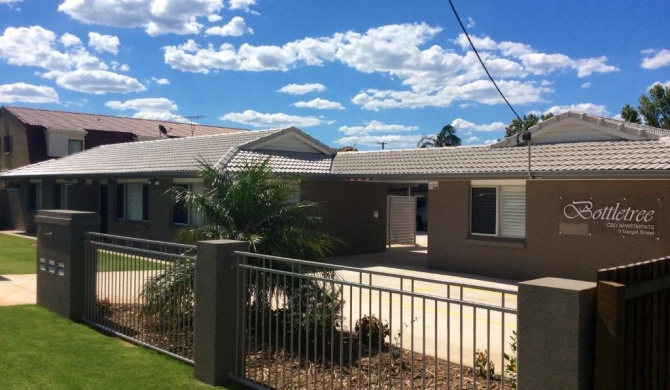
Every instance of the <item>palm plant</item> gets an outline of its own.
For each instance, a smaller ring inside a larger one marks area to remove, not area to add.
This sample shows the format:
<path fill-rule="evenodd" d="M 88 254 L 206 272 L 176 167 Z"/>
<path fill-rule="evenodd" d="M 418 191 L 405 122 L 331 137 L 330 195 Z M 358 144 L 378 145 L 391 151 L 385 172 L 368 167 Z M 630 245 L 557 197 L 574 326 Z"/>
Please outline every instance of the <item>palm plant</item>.
<path fill-rule="evenodd" d="M 309 260 L 322 260 L 340 241 L 319 230 L 318 226 L 321 220 L 318 214 L 319 208 L 317 203 L 298 199 L 299 179 L 291 177 L 278 177 L 272 174 L 268 159 L 258 163 L 245 163 L 239 172 L 223 172 L 202 162 L 200 176 L 209 186 L 201 193 L 176 186 L 167 191 L 175 203 L 199 213 L 203 218 L 202 226 L 183 228 L 177 235 L 177 240 L 192 244 L 200 240 L 230 239 L 248 242 L 248 252 Z M 193 290 L 177 286 L 193 286 L 195 262 L 184 262 L 169 268 L 161 275 L 148 282 L 142 291 L 145 299 L 144 313 L 151 315 L 157 314 L 161 305 L 150 304 L 159 301 L 167 303 L 182 302 L 193 302 Z M 255 280 L 249 286 L 248 304 L 259 305 L 269 309 L 273 300 L 276 308 L 280 299 L 290 302 L 293 296 L 320 288 L 306 279 L 296 278 L 292 283 L 282 283 L 279 277 L 271 272 L 261 272 L 257 275 L 250 271 L 249 280 Z M 290 263 L 275 261 L 269 264 L 269 268 L 301 273 L 315 273 L 325 276 L 333 276 L 333 272 L 303 265 L 296 267 Z M 186 308 L 179 316 L 192 317 L 193 305 L 180 305 Z M 251 258 L 248 262 L 267 267 L 267 261 Z M 305 284 L 311 285 L 306 291 Z"/>
<path fill-rule="evenodd" d="M 461 140 L 456 134 L 456 129 L 451 125 L 445 125 L 441 130 L 435 137 L 423 135 L 417 144 L 418 148 L 436 147 L 459 146 L 461 145 Z"/>

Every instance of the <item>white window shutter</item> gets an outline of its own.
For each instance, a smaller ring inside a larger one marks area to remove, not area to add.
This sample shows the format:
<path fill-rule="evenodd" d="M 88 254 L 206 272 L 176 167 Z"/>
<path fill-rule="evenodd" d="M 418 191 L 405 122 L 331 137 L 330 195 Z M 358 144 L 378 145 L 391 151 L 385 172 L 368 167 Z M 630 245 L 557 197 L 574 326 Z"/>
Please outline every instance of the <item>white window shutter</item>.
<path fill-rule="evenodd" d="M 127 190 L 126 198 L 126 218 L 129 220 L 139 221 L 143 220 L 143 184 L 130 183 L 126 185 L 126 192 Z"/>
<path fill-rule="evenodd" d="M 526 214 L 526 186 L 502 186 L 501 191 L 500 208 L 501 206 L 500 236 L 518 238 L 525 238 Z"/>

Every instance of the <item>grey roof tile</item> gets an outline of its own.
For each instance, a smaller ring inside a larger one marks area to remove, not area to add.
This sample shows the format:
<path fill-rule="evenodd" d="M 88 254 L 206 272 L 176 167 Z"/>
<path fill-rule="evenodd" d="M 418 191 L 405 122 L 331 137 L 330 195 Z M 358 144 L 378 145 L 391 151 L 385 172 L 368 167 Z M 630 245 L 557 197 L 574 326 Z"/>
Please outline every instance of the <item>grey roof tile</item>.
<path fill-rule="evenodd" d="M 200 160 L 213 166 L 232 149 L 282 130 L 268 130 L 264 131 L 248 131 L 206 136 L 105 145 L 65 157 L 19 168 L 0 175 L 5 178 L 30 176 L 35 177 L 98 176 L 154 174 L 167 173 L 189 176 L 195 175 L 199 170 Z"/>
<path fill-rule="evenodd" d="M 329 174 L 331 168 L 333 156 L 314 153 L 286 152 L 258 150 L 251 151 L 245 150 L 241 150 L 231 159 L 226 168 L 227 171 L 238 171 L 242 169 L 246 163 L 255 163 L 270 158 L 270 166 L 273 172 L 278 173 L 309 174 Z"/>
<path fill-rule="evenodd" d="M 512 175 L 527 172 L 527 147 L 508 147 L 502 148 L 480 147 L 448 147 L 441 148 L 342 153 L 338 154 L 333 161 L 332 174 L 358 176 L 415 175 L 440 177 L 455 176 L 508 174 Z M 590 171 L 670 170 L 670 143 L 662 139 L 649 141 L 619 141 L 537 145 L 531 147 L 531 170 L 537 172 L 560 173 L 572 173 Z"/>

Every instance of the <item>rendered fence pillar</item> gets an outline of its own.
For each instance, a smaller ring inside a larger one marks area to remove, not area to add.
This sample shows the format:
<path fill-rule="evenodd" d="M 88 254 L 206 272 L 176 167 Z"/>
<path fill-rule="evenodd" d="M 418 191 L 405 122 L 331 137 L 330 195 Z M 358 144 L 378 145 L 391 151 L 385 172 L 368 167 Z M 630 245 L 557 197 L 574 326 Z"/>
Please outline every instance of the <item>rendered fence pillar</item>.
<path fill-rule="evenodd" d="M 238 304 L 238 293 L 237 270 L 234 266 L 235 262 L 234 251 L 242 251 L 248 249 L 248 243 L 230 240 L 198 241 L 197 248 L 198 252 L 196 264 L 195 291 L 196 310 L 195 315 L 194 350 L 195 374 L 196 379 L 212 385 L 222 385 L 230 382 L 229 375 L 234 371 L 236 360 L 236 344 L 237 340 L 236 319 Z"/>
<path fill-rule="evenodd" d="M 594 369 L 596 283 L 553 278 L 544 278 L 518 283 L 518 315 L 517 319 L 518 345 L 518 389 L 523 390 L 542 389 L 546 390 L 581 389 L 593 389 Z"/>
<path fill-rule="evenodd" d="M 40 210 L 35 218 L 37 230 L 37 304 L 57 313 L 62 316 L 74 320 L 80 320 L 84 310 L 86 292 L 85 257 L 85 232 L 99 232 L 100 221 L 97 213 L 67 210 Z"/>

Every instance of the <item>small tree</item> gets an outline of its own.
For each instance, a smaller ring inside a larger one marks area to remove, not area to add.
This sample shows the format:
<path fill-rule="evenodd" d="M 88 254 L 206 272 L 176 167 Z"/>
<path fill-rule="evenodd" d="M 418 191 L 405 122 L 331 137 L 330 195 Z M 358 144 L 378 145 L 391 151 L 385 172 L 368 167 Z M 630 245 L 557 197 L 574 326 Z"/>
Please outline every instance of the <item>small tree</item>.
<path fill-rule="evenodd" d="M 642 95 L 639 100 L 640 105 L 639 110 L 640 114 L 644 117 L 645 121 L 648 126 L 656 127 L 666 129 L 670 129 L 670 86 L 664 86 L 657 83 L 650 88 L 648 95 Z"/>
<path fill-rule="evenodd" d="M 641 120 L 638 111 L 633 107 L 628 104 L 627 104 L 622 108 L 621 115 L 622 119 L 629 122 L 637 123 L 641 123 Z"/>
<path fill-rule="evenodd" d="M 533 113 L 526 115 L 524 115 L 521 121 L 517 118 L 513 119 L 508 126 L 505 127 L 505 138 L 510 137 L 515 135 L 531 127 L 536 125 L 540 122 L 548 119 L 554 116 L 551 112 L 542 115 L 539 117 Z"/>

